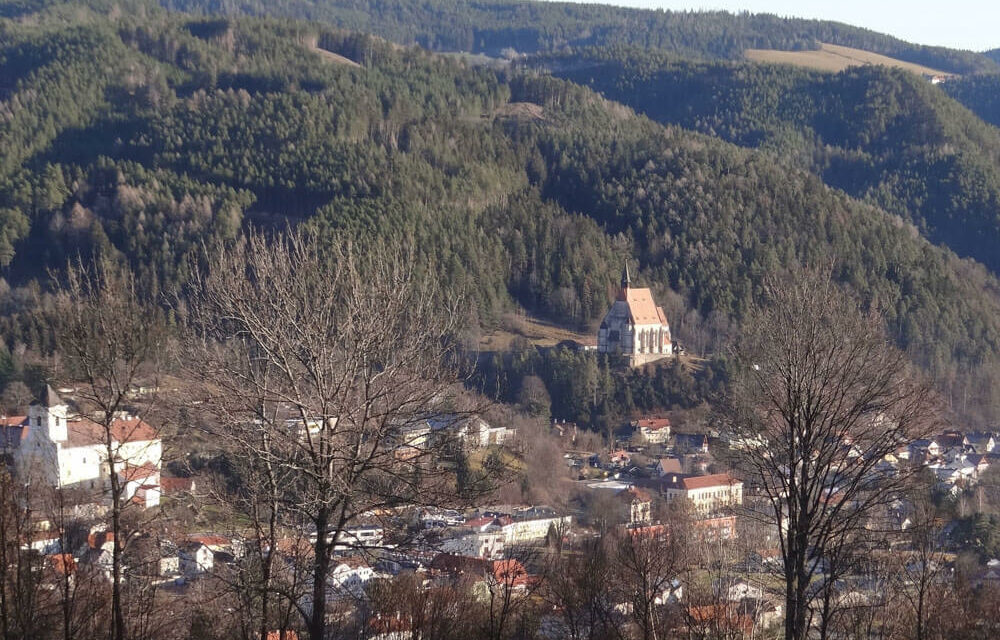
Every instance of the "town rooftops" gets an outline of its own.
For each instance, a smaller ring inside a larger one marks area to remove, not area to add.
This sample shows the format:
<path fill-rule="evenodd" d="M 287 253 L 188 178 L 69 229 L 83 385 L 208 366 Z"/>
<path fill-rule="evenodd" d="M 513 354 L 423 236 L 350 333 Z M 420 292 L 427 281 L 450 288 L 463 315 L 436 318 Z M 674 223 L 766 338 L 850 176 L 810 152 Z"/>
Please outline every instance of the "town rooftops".
<path fill-rule="evenodd" d="M 945 432 L 934 437 L 934 442 L 939 446 L 944 448 L 959 447 L 963 445 L 964 435 L 956 431 L 945 431 Z"/>

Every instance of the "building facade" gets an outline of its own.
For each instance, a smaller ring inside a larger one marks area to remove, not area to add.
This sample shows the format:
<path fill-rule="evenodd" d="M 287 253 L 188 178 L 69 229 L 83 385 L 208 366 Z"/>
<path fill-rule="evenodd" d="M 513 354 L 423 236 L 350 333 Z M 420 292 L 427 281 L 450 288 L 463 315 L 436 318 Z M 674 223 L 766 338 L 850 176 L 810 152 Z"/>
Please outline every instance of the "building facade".
<path fill-rule="evenodd" d="M 162 452 L 161 440 L 155 430 L 139 418 L 125 415 L 117 416 L 110 424 L 111 448 L 112 455 L 109 459 L 105 427 L 85 417 L 69 415 L 67 406 L 52 388 L 48 386 L 44 399 L 32 404 L 19 426 L 18 444 L 12 456 L 17 475 L 25 481 L 60 488 L 71 488 L 91 493 L 95 502 L 101 502 L 110 485 L 110 473 L 116 473 L 125 489 L 124 498 L 150 507 L 159 504 L 160 493 L 159 480 Z"/>
<path fill-rule="evenodd" d="M 726 473 L 701 476 L 690 476 L 672 475 L 665 479 L 662 485 L 662 490 L 664 497 L 668 502 L 681 498 L 686 499 L 697 515 L 704 516 L 717 513 L 728 508 L 741 505 L 743 501 L 743 483 Z"/>
<path fill-rule="evenodd" d="M 598 352 L 624 356 L 630 366 L 639 366 L 667 358 L 673 354 L 673 344 L 668 323 L 662 308 L 654 302 L 649 288 L 633 288 L 627 264 L 622 273 L 621 289 L 615 301 L 601 323 L 598 333 Z"/>

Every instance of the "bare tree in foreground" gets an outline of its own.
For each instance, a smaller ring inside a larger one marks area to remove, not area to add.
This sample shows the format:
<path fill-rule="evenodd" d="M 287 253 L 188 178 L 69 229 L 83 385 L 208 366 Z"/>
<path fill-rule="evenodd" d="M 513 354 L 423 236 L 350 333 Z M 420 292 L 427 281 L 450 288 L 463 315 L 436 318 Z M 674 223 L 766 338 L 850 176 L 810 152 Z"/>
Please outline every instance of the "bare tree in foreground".
<path fill-rule="evenodd" d="M 124 613 L 122 576 L 123 572 L 122 557 L 127 532 L 122 520 L 123 513 L 129 506 L 124 477 L 135 459 L 146 454 L 130 445 L 140 430 L 147 428 L 141 420 L 123 421 L 120 414 L 134 407 L 132 393 L 140 378 L 153 371 L 165 338 L 157 312 L 141 298 L 132 271 L 103 257 L 91 265 L 78 264 L 70 267 L 57 299 L 57 344 L 70 374 L 78 384 L 76 396 L 82 412 L 94 421 L 103 451 L 110 497 L 110 521 L 113 538 L 111 586 L 112 611 L 109 637 L 113 640 L 121 640 L 127 636 L 127 623 Z"/>
<path fill-rule="evenodd" d="M 208 412 L 236 453 L 250 457 L 263 482 L 261 516 L 287 527 L 307 527 L 312 538 L 310 594 L 294 601 L 313 639 L 327 637 L 327 584 L 336 543 L 347 539 L 346 530 L 365 514 L 384 514 L 402 506 L 455 504 L 458 498 L 454 475 L 447 465 L 447 429 L 430 429 L 454 417 L 454 399 L 460 388 L 451 342 L 462 301 L 439 290 L 432 276 L 416 273 L 409 256 L 373 248 L 361 253 L 344 244 L 323 240 L 310 232 L 295 232 L 273 239 L 253 235 L 222 251 L 191 291 L 188 319 L 192 332 L 187 361 L 203 392 L 201 409 Z M 280 469 L 281 485 L 272 483 Z"/>
<path fill-rule="evenodd" d="M 832 544 L 864 526 L 869 515 L 899 495 L 910 475 L 909 469 L 888 467 L 883 459 L 928 430 L 932 405 L 928 389 L 912 379 L 905 356 L 886 341 L 879 314 L 861 311 L 856 302 L 825 277 L 809 273 L 792 282 L 771 283 L 766 304 L 752 312 L 744 324 L 746 329 L 734 348 L 738 368 L 728 408 L 728 426 L 739 444 L 742 466 L 762 505 L 760 515 L 778 526 L 786 593 L 785 639 L 803 640 L 809 632 L 808 612 L 815 593 L 812 585 Z"/>

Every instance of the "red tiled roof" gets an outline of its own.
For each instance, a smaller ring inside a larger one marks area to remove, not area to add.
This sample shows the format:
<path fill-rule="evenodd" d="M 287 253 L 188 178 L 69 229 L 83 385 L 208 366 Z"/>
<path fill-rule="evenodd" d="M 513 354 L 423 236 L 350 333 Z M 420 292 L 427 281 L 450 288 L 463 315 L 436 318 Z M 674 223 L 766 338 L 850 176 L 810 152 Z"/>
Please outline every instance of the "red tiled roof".
<path fill-rule="evenodd" d="M 481 528 L 491 524 L 495 522 L 495 517 L 481 517 L 466 521 L 464 524 L 465 527 L 476 528 Z"/>
<path fill-rule="evenodd" d="M 669 428 L 671 424 L 669 419 L 665 418 L 645 418 L 637 420 L 637 425 L 639 428 L 643 428 L 651 430 L 657 430 L 665 428 Z"/>
<path fill-rule="evenodd" d="M 632 501 L 648 502 L 652 499 L 650 494 L 645 490 L 635 487 L 628 487 L 628 488 L 620 492 L 620 495 L 627 498 Z"/>
<path fill-rule="evenodd" d="M 276 630 L 274 631 L 268 631 L 267 634 L 266 640 L 298 640 L 297 632 L 293 630 Z"/>
<path fill-rule="evenodd" d="M 719 486 L 727 486 L 739 483 L 743 483 L 733 478 L 727 473 L 721 474 L 714 474 L 702 476 L 692 476 L 686 477 L 681 480 L 684 489 L 688 490 L 701 489 Z"/>
<path fill-rule="evenodd" d="M 495 579 L 499 582 L 509 584 L 513 586 L 518 586 L 526 584 L 529 580 L 529 576 L 524 566 L 516 559 L 492 560 L 491 571 Z"/>
<path fill-rule="evenodd" d="M 753 622 L 747 616 L 740 613 L 730 606 L 720 604 L 715 605 L 689 606 L 689 616 L 692 621 L 697 624 L 715 623 L 722 629 L 738 630 L 748 635 L 753 629 Z"/>
<path fill-rule="evenodd" d="M 91 533 L 88 537 L 88 545 L 90 548 L 97 549 L 101 548 L 105 544 L 114 540 L 114 536 L 112 532 L 101 532 L 99 533 Z"/>
<path fill-rule="evenodd" d="M 139 418 L 130 418 L 128 419 L 116 419 L 111 424 L 111 434 L 113 439 L 120 443 L 150 441 L 158 439 L 158 435 L 155 429 Z M 89 446 L 104 443 L 105 431 L 103 426 L 89 419 L 83 417 L 68 421 L 68 443 L 70 447 Z"/>
<path fill-rule="evenodd" d="M 76 572 L 76 563 L 74 557 L 70 554 L 66 553 L 49 555 L 48 559 L 56 572 L 61 575 L 70 575 Z"/>
<path fill-rule="evenodd" d="M 213 535 L 191 535 L 186 538 L 190 541 L 197 542 L 208 547 L 221 547 L 229 545 L 232 542 L 227 538 L 223 536 Z M 281 541 L 279 541 L 278 547 L 281 548 Z"/>
<path fill-rule="evenodd" d="M 0 426 L 10 427 L 27 426 L 28 416 L 9 416 L 7 417 L 0 417 Z"/>
<path fill-rule="evenodd" d="M 149 461 L 140 466 L 135 466 L 129 465 L 121 472 L 121 476 L 127 481 L 135 481 L 147 479 L 159 473 L 159 469 Z"/>
<path fill-rule="evenodd" d="M 660 324 L 662 311 L 658 309 L 654 302 L 649 288 L 631 288 L 632 287 L 623 290 L 619 297 L 626 302 L 633 323 L 642 325 L 653 324 Z"/>
<path fill-rule="evenodd" d="M 193 484 L 193 478 L 189 477 L 185 478 L 175 477 L 161 477 L 160 482 L 161 488 L 168 493 L 187 491 L 192 490 Z"/>

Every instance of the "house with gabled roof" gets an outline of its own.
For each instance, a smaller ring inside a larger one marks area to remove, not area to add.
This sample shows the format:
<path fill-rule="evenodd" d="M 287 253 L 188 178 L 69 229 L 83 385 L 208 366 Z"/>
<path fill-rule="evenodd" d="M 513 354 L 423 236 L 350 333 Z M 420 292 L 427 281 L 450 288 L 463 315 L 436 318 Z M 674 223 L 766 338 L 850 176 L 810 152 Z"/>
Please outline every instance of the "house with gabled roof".
<path fill-rule="evenodd" d="M 976 431 L 965 434 L 963 442 L 966 449 L 978 454 L 985 454 L 993 452 L 996 445 L 994 434 L 987 432 Z"/>
<path fill-rule="evenodd" d="M 629 524 L 634 526 L 651 523 L 651 512 L 652 498 L 648 491 L 633 486 L 623 490 L 617 494 L 619 499 L 623 501 L 629 516 Z"/>
<path fill-rule="evenodd" d="M 683 474 L 683 463 L 682 459 L 676 456 L 660 458 L 656 463 L 655 470 L 660 477 L 671 475 Z"/>
<path fill-rule="evenodd" d="M 667 442 L 669 438 L 671 425 L 670 420 L 666 418 L 655 418 L 649 417 L 635 420 L 632 424 L 634 437 L 648 444 L 661 444 Z"/>

